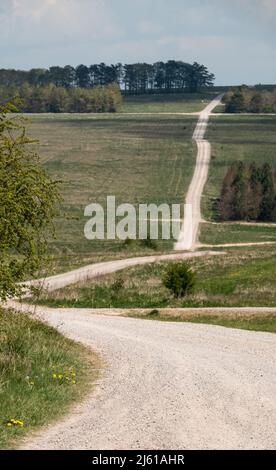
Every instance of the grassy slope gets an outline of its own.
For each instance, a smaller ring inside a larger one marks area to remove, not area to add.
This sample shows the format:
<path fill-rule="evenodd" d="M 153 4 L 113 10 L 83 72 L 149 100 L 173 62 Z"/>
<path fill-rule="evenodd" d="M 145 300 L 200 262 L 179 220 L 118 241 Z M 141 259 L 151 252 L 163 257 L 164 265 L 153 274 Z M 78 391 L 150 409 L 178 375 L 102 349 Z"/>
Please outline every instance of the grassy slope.
<path fill-rule="evenodd" d="M 56 330 L 26 315 L 0 309 L 0 449 L 14 447 L 20 437 L 40 426 L 44 425 L 60 416 L 67 410 L 69 405 L 79 399 L 91 381 L 95 379 L 97 375 L 96 369 L 100 366 L 96 355 L 82 346 L 64 337 Z M 23 421 L 24 427 L 8 426 L 4 423 L 12 418 Z M 54 379 L 52 374 L 63 374 L 63 379 Z M 65 376 L 69 377 L 68 381 Z"/>
<path fill-rule="evenodd" d="M 168 112 L 183 113 L 198 112 L 204 109 L 212 98 L 219 93 L 212 91 L 198 94 L 181 93 L 173 94 L 140 95 L 138 96 L 133 95 L 124 97 L 124 102 L 120 112 L 127 113 L 161 113 Z"/>
<path fill-rule="evenodd" d="M 61 307 L 65 306 L 76 307 L 111 307 L 134 308 L 189 307 L 250 306 L 276 306 L 276 265 L 275 260 L 276 246 L 251 249 L 235 249 L 228 250 L 227 254 L 217 257 L 198 258 L 193 260 L 192 265 L 197 273 L 197 282 L 194 294 L 184 299 L 176 299 L 172 297 L 162 283 L 167 263 L 160 263 L 152 265 L 130 268 L 125 271 L 106 276 L 96 280 L 65 288 L 48 294 L 41 298 L 40 302 L 52 306 Z M 119 287 L 118 281 L 123 280 L 123 287 Z"/>
<path fill-rule="evenodd" d="M 102 115 L 48 115 L 46 116 L 34 116 L 29 128 L 30 133 L 35 137 L 39 138 L 41 143 L 40 150 L 45 167 L 52 175 L 63 180 L 64 211 L 68 214 L 58 224 L 57 239 L 52 245 L 52 250 L 62 259 L 61 263 L 67 263 L 66 257 L 74 261 L 80 256 L 102 255 L 122 249 L 122 242 L 86 241 L 83 234 L 84 225 L 87 220 L 83 215 L 84 207 L 93 201 L 104 205 L 107 195 L 115 195 L 118 203 L 127 202 L 135 204 L 142 203 L 175 203 L 182 202 L 193 172 L 196 150 L 191 139 L 197 117 L 181 117 L 177 116 L 157 117 Z M 130 246 L 128 251 L 143 251 L 143 247 L 138 246 L 137 250 Z M 171 248 L 172 243 L 166 244 L 159 249 Z"/>
<path fill-rule="evenodd" d="M 211 219 L 213 215 L 212 210 L 212 199 L 219 196 L 223 179 L 229 166 L 236 160 L 241 160 L 247 163 L 254 162 L 261 165 L 264 161 L 276 166 L 276 156 L 275 152 L 276 138 L 276 117 L 272 116 L 219 116 L 217 117 L 212 117 L 207 132 L 207 139 L 212 143 L 212 157 L 208 180 L 204 191 L 203 202 L 203 211 L 204 215 L 207 219 Z M 223 243 L 250 242 L 271 240 L 275 240 L 276 236 L 276 228 L 269 228 L 260 227 L 254 228 L 240 225 L 235 228 L 230 224 L 223 228 L 215 225 L 203 225 L 201 228 L 201 236 L 200 241 L 203 243 Z"/>

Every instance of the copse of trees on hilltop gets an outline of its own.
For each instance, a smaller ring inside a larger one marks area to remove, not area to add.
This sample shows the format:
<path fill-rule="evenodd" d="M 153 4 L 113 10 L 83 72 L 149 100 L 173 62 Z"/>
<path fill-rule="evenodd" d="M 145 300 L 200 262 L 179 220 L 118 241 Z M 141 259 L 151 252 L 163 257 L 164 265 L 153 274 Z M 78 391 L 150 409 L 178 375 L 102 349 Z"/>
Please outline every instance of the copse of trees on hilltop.
<path fill-rule="evenodd" d="M 259 221 L 276 221 L 276 169 L 271 167 L 267 162 L 260 167 L 254 163 L 247 165 L 240 161 L 234 163 L 229 169 L 223 182 L 219 204 L 219 211 L 220 219 L 226 221 L 236 220 Z"/>
<path fill-rule="evenodd" d="M 276 88 L 273 90 L 262 90 L 257 87 L 251 88 L 244 86 L 234 89 L 230 90 L 225 94 L 223 99 L 226 106 L 225 108 L 225 112 L 230 113 L 242 113 L 246 112 L 251 113 L 272 113 L 276 112 Z"/>
<path fill-rule="evenodd" d="M 68 88 L 92 88 L 98 86 L 105 86 L 116 82 L 125 93 L 167 92 L 184 91 L 197 92 L 203 87 L 208 87 L 214 84 L 215 77 L 206 67 L 195 62 L 191 64 L 180 61 L 171 60 L 165 63 L 160 61 L 153 64 L 144 63 L 107 65 L 103 63 L 88 66 L 81 64 L 75 68 L 69 65 L 64 67 L 54 66 L 47 69 L 38 68 L 27 71 L 8 69 L 0 69 L 0 86 L 11 87 L 9 86 L 20 87 L 26 83 L 32 86 L 46 86 L 52 84 L 57 87 Z"/>
<path fill-rule="evenodd" d="M 66 112 L 70 113 L 113 112 L 117 111 L 122 102 L 122 96 L 118 84 L 114 83 L 106 86 L 98 86 L 90 89 L 76 87 L 72 88 L 59 87 L 54 84 L 49 84 L 44 86 L 38 85 L 31 85 L 27 82 L 20 86 L 0 86 L 0 92 L 1 100 L 5 102 L 9 101 L 15 97 L 19 98 L 18 106 L 21 112 L 30 113 L 59 113 Z"/>

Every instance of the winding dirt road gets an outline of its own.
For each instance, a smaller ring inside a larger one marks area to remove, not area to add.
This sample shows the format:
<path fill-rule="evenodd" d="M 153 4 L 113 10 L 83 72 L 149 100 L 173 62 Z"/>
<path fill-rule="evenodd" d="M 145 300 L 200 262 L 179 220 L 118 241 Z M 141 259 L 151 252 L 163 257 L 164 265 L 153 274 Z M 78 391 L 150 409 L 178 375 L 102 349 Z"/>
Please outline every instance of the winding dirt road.
<path fill-rule="evenodd" d="M 212 101 L 201 113 L 194 133 L 193 138 L 197 144 L 198 151 L 195 171 L 190 185 L 188 191 L 185 203 L 185 215 L 179 238 L 175 246 L 175 250 L 181 251 L 194 249 L 196 246 L 198 236 L 199 226 L 201 219 L 201 209 L 200 207 L 203 190 L 207 180 L 211 153 L 211 146 L 209 142 L 204 139 L 210 115 L 215 108 L 220 104 L 223 94 L 221 94 Z"/>
<path fill-rule="evenodd" d="M 70 417 L 24 442 L 23 449 L 226 449 L 276 449 L 276 335 L 228 329 L 214 326 L 180 323 L 157 322 L 118 317 L 96 316 L 80 310 L 57 310 L 49 309 L 42 314 L 47 321 L 66 335 L 98 350 L 106 361 L 106 369 L 101 378 L 95 392 L 76 408 Z"/>
<path fill-rule="evenodd" d="M 221 256 L 224 252 L 214 251 L 199 251 L 194 253 L 190 252 L 174 254 L 167 254 L 163 255 L 128 258 L 120 260 L 111 261 L 92 264 L 67 272 L 41 279 L 25 282 L 24 285 L 27 288 L 32 286 L 43 287 L 44 290 L 51 291 L 57 290 L 66 286 L 98 277 L 104 275 L 112 273 L 131 267 L 165 261 L 171 261 L 194 258 L 194 257 Z"/>
<path fill-rule="evenodd" d="M 190 449 L 276 449 L 276 336 L 272 334 L 229 329 L 217 326 L 183 323 L 156 322 L 116 316 L 112 309 L 102 315 L 83 309 L 51 309 L 42 307 L 37 310 L 39 316 L 67 336 L 97 350 L 105 360 L 106 365 L 95 391 L 81 404 L 76 407 L 69 418 L 34 435 L 24 442 L 23 449 Z M 210 156 L 210 145 L 204 138 L 210 112 L 220 101 L 220 95 L 201 114 L 194 136 L 198 146 L 197 164 L 186 202 L 192 205 L 192 212 L 186 215 L 180 239 L 175 248 L 179 250 L 193 249 L 196 243 L 200 218 L 200 199 L 207 176 Z M 76 282 L 136 265 L 196 256 L 221 255 L 217 252 L 189 253 L 135 258 L 96 264 L 43 280 L 44 286 L 50 291 Z"/>

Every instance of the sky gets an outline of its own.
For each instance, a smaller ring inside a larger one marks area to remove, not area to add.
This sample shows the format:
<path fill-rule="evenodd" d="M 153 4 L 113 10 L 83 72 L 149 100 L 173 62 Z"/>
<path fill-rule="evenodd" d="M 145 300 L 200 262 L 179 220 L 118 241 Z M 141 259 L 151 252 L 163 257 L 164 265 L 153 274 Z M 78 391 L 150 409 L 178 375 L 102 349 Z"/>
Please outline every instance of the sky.
<path fill-rule="evenodd" d="M 101 62 L 112 63 L 132 63 L 140 61 L 152 63 L 156 61 L 173 59 L 188 62 L 196 61 L 205 64 L 216 76 L 216 85 L 256 84 L 261 83 L 276 83 L 276 0 L 85 0 L 0 0 L 0 25 L 1 31 L 0 54 L 1 59 L 0 68 L 13 68 L 26 70 L 37 67 L 48 67 L 52 65 L 77 65 L 82 63 L 88 65 Z"/>

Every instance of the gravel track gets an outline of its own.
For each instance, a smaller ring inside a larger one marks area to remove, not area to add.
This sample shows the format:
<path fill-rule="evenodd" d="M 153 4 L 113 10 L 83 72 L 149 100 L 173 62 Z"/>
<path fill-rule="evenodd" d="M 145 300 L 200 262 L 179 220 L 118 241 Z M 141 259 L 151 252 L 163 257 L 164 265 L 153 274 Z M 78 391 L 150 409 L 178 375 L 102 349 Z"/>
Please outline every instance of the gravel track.
<path fill-rule="evenodd" d="M 204 187 L 207 180 L 211 153 L 211 146 L 209 142 L 204 139 L 207 128 L 210 115 L 213 109 L 220 105 L 223 94 L 217 97 L 200 113 L 198 122 L 194 133 L 193 138 L 197 144 L 198 151 L 196 164 L 194 174 L 190 185 L 188 191 L 185 202 L 185 215 L 178 241 L 175 245 L 175 250 L 190 250 L 195 248 L 197 243 L 199 227 L 202 218 L 201 215 L 201 199 Z"/>
<path fill-rule="evenodd" d="M 73 411 L 70 417 L 28 439 L 23 445 L 23 449 L 227 449 L 276 449 L 276 336 L 268 333 L 251 332 L 207 325 L 157 322 L 118 317 L 96 316 L 82 310 L 49 310 L 43 312 L 43 318 L 66 335 L 99 351 L 106 361 L 106 366 L 95 392 Z"/>

